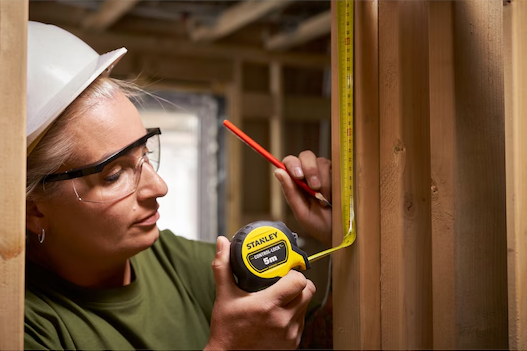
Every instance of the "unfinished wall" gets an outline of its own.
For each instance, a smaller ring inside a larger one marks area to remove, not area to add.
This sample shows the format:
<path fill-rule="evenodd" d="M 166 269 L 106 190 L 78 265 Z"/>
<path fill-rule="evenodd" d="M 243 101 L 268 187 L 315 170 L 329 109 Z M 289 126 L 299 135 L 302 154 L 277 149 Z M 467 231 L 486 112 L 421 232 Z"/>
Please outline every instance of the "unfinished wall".
<path fill-rule="evenodd" d="M 355 17 L 356 171 L 357 242 L 348 250 L 335 254 L 334 281 L 335 306 L 334 347 L 338 349 L 370 348 L 375 349 L 473 349 L 508 348 L 507 257 L 505 138 L 505 115 L 503 1 L 357 1 Z M 334 230 L 334 244 L 341 241 L 342 231 Z"/>

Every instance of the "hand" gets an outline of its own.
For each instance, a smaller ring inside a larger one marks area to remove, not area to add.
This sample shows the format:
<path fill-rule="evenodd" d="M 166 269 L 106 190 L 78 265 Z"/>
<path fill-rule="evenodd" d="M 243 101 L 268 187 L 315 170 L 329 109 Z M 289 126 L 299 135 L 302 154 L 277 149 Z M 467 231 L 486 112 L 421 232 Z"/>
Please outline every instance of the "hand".
<path fill-rule="evenodd" d="M 276 177 L 280 182 L 287 202 L 291 208 L 299 224 L 314 238 L 328 246 L 331 246 L 332 218 L 331 208 L 324 203 L 304 192 L 291 178 L 288 173 L 281 169 L 277 169 L 274 173 Z M 317 158 L 313 152 L 309 151 L 302 151 L 298 157 L 292 156 L 287 156 L 282 160 L 291 175 L 298 179 L 305 179 L 311 189 L 321 192 L 324 197 L 331 202 L 331 161 L 324 158 Z"/>
<path fill-rule="evenodd" d="M 224 237 L 219 237 L 217 244 L 217 253 L 212 265 L 216 286 L 216 298 L 212 314 L 210 338 L 205 350 L 260 349 L 296 349 L 299 344 L 304 325 L 304 319 L 308 304 L 316 290 L 314 284 L 305 278 L 303 274 L 293 270 L 273 285 L 263 290 L 253 293 L 246 292 L 238 288 L 234 280 L 229 260 L 230 254 L 230 248 L 228 240 Z"/>

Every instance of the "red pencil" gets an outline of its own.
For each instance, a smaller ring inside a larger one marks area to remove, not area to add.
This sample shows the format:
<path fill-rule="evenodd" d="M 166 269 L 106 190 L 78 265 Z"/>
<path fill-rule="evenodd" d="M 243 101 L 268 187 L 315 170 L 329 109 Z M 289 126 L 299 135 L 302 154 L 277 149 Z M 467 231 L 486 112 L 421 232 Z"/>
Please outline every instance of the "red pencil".
<path fill-rule="evenodd" d="M 321 193 L 311 189 L 305 181 L 296 178 L 291 175 L 288 171 L 283 163 L 277 159 L 260 145 L 238 128 L 228 120 L 223 121 L 224 126 L 228 128 L 232 132 L 254 150 L 268 160 L 275 166 L 284 170 L 289 173 L 292 179 L 303 189 L 311 195 L 319 200 L 324 202 L 330 206 L 331 204 Z"/>

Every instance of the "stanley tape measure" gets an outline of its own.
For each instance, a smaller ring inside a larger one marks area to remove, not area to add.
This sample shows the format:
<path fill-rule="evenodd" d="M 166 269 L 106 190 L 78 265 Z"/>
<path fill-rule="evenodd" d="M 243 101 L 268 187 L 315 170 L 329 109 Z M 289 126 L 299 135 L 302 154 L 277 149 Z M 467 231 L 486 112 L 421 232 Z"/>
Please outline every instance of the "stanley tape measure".
<path fill-rule="evenodd" d="M 336 0 L 336 4 L 338 27 L 338 47 L 340 134 L 340 154 L 343 231 L 346 233 L 340 245 L 308 257 L 297 245 L 297 235 L 289 230 L 283 222 L 263 221 L 253 222 L 240 229 L 232 238 L 230 250 L 230 263 L 238 285 L 241 289 L 252 292 L 263 289 L 273 284 L 288 273 L 292 269 L 306 270 L 310 268 L 310 263 L 315 261 L 337 250 L 351 245 L 356 240 L 356 233 L 353 200 L 354 191 L 353 100 L 353 0 Z"/>

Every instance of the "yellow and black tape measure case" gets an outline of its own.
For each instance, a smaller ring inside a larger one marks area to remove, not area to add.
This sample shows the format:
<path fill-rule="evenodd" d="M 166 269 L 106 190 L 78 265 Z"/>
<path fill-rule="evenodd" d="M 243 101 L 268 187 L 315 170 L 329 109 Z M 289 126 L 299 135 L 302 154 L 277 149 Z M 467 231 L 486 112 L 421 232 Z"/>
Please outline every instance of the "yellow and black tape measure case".
<path fill-rule="evenodd" d="M 237 279 L 238 286 L 245 291 L 254 292 L 265 288 L 275 283 L 292 269 L 306 270 L 310 267 L 307 255 L 297 245 L 297 234 L 292 232 L 284 223 L 271 221 L 258 221 L 249 224 L 238 230 L 231 240 L 230 251 L 230 261 L 233 272 Z"/>

